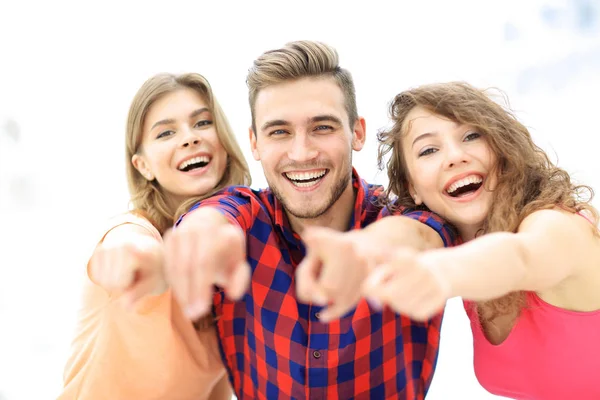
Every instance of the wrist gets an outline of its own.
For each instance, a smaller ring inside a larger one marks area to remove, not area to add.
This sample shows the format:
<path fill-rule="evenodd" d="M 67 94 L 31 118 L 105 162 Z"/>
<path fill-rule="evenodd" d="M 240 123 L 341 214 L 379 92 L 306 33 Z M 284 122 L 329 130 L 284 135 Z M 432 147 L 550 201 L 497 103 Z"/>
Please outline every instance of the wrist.
<path fill-rule="evenodd" d="M 433 274 L 441 288 L 446 294 L 448 299 L 458 296 L 460 296 L 459 289 L 459 281 L 460 275 L 456 273 L 459 270 L 452 264 L 454 264 L 451 258 L 447 255 L 445 250 L 433 250 L 422 252 L 417 256 L 420 264 L 429 270 Z"/>

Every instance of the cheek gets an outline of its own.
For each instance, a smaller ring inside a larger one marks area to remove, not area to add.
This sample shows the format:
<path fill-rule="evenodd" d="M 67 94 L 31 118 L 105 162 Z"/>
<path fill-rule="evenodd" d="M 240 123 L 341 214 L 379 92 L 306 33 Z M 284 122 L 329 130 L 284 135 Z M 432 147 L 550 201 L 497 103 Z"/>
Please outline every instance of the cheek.
<path fill-rule="evenodd" d="M 264 169 L 264 173 L 269 174 L 272 169 L 276 168 L 278 164 L 282 164 L 285 163 L 285 154 L 287 154 L 287 149 L 285 143 L 266 143 L 262 142 L 262 143 L 257 144 L 257 152 L 260 157 L 260 161 L 261 165 L 265 167 Z"/>
<path fill-rule="evenodd" d="M 226 158 L 227 154 L 225 149 L 219 139 L 215 136 L 211 141 L 211 145 L 213 149 L 213 156 L 217 156 L 221 158 Z"/>
<path fill-rule="evenodd" d="M 427 166 L 421 166 L 421 168 L 409 168 L 412 178 L 413 176 L 412 183 L 414 188 L 419 195 L 427 202 L 427 199 L 430 199 L 437 195 L 439 191 L 438 187 L 439 173 L 438 175 L 439 170 L 432 168 L 427 168 Z"/>
<path fill-rule="evenodd" d="M 497 158 L 495 153 L 491 148 L 487 142 L 483 141 L 482 140 L 482 144 L 479 150 L 479 156 L 481 160 L 487 164 L 486 166 L 491 170 L 496 164 L 497 162 Z"/>
<path fill-rule="evenodd" d="M 212 148 L 213 160 L 218 162 L 218 173 L 222 176 L 226 168 L 227 163 L 228 155 L 226 151 L 218 137 L 215 133 L 206 140 L 210 142 L 210 147 Z"/>
<path fill-rule="evenodd" d="M 352 156 L 352 143 L 345 134 L 334 137 L 326 137 L 315 143 L 315 147 L 318 151 L 318 159 L 328 162 L 339 163 L 341 166 L 349 163 Z M 345 173 L 344 171 L 340 171 L 341 173 Z"/>
<path fill-rule="evenodd" d="M 148 158 L 152 169 L 155 175 L 161 175 L 165 173 L 170 167 L 171 157 L 172 154 L 166 146 L 151 146 L 146 149 L 147 160 Z"/>
<path fill-rule="evenodd" d="M 347 136 L 340 136 L 342 137 L 337 137 L 333 140 L 322 143 L 321 149 L 326 152 L 331 151 L 330 148 L 341 156 L 345 156 L 349 154 L 353 151 L 353 147 L 352 138 L 348 138 Z"/>

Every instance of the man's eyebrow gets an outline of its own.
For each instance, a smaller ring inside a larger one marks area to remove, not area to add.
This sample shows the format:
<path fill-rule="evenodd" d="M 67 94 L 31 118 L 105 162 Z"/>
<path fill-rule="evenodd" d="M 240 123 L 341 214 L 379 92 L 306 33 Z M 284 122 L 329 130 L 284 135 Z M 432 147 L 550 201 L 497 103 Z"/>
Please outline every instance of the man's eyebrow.
<path fill-rule="evenodd" d="M 277 119 L 279 120 L 274 120 L 268 121 L 263 124 L 261 128 L 261 130 L 265 130 L 275 126 L 282 126 L 289 125 L 289 122 L 285 120 Z"/>
<path fill-rule="evenodd" d="M 337 117 L 333 115 L 329 114 L 324 114 L 326 115 L 320 115 L 310 118 L 309 121 L 313 123 L 318 122 L 333 122 L 340 125 L 342 124 L 342 121 Z"/>

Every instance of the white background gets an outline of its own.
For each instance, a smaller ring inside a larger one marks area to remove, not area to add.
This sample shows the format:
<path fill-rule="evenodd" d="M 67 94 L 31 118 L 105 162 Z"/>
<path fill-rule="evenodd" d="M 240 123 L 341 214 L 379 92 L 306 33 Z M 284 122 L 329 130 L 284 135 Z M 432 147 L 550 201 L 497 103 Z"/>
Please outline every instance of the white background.
<path fill-rule="evenodd" d="M 124 130 L 126 114 L 134 93 L 147 78 L 158 72 L 200 72 L 207 77 L 226 112 L 251 165 L 255 188 L 266 184 L 259 164 L 251 160 L 246 132 L 250 122 L 245 77 L 253 60 L 264 51 L 298 39 L 320 40 L 335 46 L 340 54 L 342 66 L 352 71 L 356 84 L 359 113 L 365 117 L 370 138 L 364 150 L 354 156 L 354 165 L 365 179 L 385 184 L 385 173 L 376 170 L 376 130 L 387 125 L 387 104 L 395 94 L 408 87 L 436 81 L 464 80 L 479 86 L 497 86 L 507 93 L 518 116 L 529 126 L 537 142 L 579 181 L 600 189 L 597 145 L 599 138 L 597 95 L 600 91 L 600 7 L 597 0 L 547 1 L 542 0 L 487 2 L 460 0 L 449 2 L 384 1 L 213 2 L 85 2 L 0 0 L 0 400 L 56 398 L 60 390 L 63 369 L 71 337 L 84 265 L 103 220 L 127 208 L 128 197 L 124 169 Z M 472 370 L 471 331 L 458 299 L 450 301 L 445 318 L 439 364 L 428 399 L 494 399 L 478 385 Z"/>

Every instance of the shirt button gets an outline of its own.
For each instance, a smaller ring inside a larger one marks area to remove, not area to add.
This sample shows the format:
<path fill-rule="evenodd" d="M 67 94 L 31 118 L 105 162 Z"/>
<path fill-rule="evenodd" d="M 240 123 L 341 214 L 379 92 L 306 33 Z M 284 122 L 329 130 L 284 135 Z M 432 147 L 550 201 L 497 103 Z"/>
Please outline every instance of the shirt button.
<path fill-rule="evenodd" d="M 315 316 L 316 319 L 320 319 L 320 313 L 318 312 L 316 312 L 314 316 Z"/>
<path fill-rule="evenodd" d="M 321 353 L 320 352 L 315 350 L 314 352 L 313 350 L 313 356 L 314 358 L 319 359 L 321 357 Z"/>

